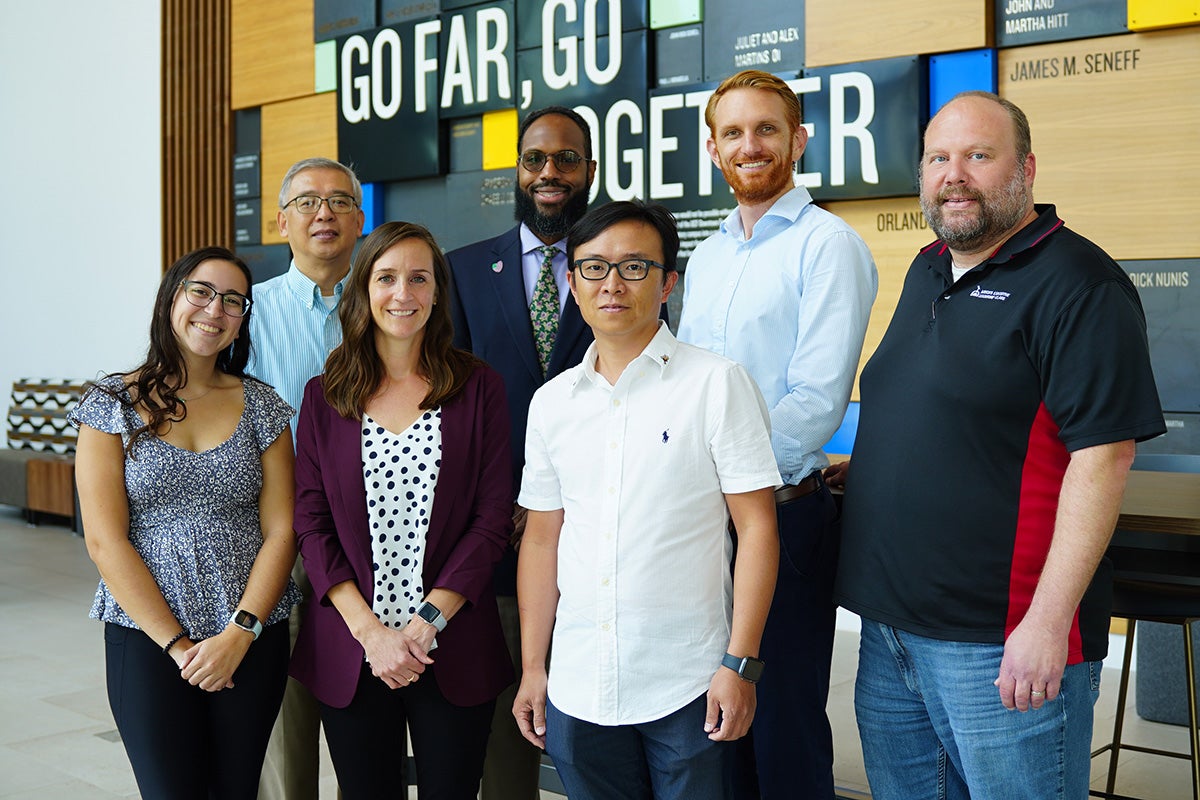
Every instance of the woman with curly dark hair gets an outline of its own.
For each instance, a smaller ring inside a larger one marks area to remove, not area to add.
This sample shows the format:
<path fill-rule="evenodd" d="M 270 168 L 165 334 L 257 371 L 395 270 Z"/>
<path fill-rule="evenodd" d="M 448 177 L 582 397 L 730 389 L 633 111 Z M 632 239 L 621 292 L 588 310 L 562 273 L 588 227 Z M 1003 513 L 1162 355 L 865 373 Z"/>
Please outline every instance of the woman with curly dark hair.
<path fill-rule="evenodd" d="M 161 281 L 153 312 L 147 358 L 133 371 L 111 374 L 94 384 L 69 417 L 79 429 L 76 475 L 88 550 L 102 577 L 90 615 L 105 622 L 108 695 L 113 713 L 143 798 L 256 798 L 263 756 L 285 685 L 289 643 L 286 618 L 300 595 L 288 577 L 297 552 L 293 530 L 293 455 L 288 421 L 293 412 L 270 387 L 244 374 L 250 347 L 248 319 L 252 305 L 249 269 L 228 250 L 212 247 L 190 252 L 172 265 Z"/>
<path fill-rule="evenodd" d="M 508 411 L 501 377 L 468 353 L 452 348 L 448 266 L 429 231 L 410 223 L 386 222 L 363 241 L 339 306 L 344 342 L 329 356 L 325 373 L 306 387 L 297 432 L 297 497 L 295 527 L 315 596 L 294 649 L 291 672 L 316 695 L 340 788 L 347 800 L 395 796 L 399 783 L 408 723 L 422 798 L 475 799 L 496 697 L 513 679 L 492 587 L 492 573 L 512 530 Z"/>

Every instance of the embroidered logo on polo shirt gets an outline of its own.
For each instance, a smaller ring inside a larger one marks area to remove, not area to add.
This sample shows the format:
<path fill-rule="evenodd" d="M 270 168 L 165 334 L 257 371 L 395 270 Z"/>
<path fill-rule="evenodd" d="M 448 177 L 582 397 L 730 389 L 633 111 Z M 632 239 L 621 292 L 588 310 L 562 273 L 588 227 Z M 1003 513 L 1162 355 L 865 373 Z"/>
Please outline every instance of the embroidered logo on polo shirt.
<path fill-rule="evenodd" d="M 970 293 L 970 297 L 981 299 L 995 301 L 1005 301 L 1010 297 L 1010 292 L 982 289 L 978 284 L 976 289 Z"/>

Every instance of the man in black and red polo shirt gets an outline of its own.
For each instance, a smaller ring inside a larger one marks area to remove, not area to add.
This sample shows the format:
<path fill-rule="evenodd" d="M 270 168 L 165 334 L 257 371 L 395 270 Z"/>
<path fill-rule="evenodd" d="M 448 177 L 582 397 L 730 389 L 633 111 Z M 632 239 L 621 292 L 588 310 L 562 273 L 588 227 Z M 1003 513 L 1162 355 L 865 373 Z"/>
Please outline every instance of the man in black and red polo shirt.
<path fill-rule="evenodd" d="M 894 318 L 861 377 L 861 415 L 847 489 L 836 599 L 863 619 L 855 704 L 870 787 L 875 800 L 919 797 L 1082 798 L 1087 796 L 1093 706 L 1107 644 L 1109 577 L 1097 569 L 1112 533 L 1135 443 L 1166 432 L 1148 355 L 1144 316 L 1135 289 L 1119 266 L 1098 247 L 1065 227 L 1052 205 L 1033 205 L 1035 166 L 1027 120 L 1018 107 L 989 93 L 967 92 L 948 102 L 928 124 L 919 171 L 922 209 L 939 239 L 919 253 L 910 267 Z"/>

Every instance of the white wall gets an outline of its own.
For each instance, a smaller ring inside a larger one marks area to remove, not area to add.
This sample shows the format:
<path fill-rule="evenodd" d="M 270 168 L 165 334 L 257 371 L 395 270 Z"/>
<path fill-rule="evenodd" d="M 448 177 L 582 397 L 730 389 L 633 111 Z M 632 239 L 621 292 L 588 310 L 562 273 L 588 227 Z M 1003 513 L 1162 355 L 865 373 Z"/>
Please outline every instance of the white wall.
<path fill-rule="evenodd" d="M 89 0 L 7 3 L 0 35 L 0 155 L 3 159 L 0 207 L 0 407 L 6 414 L 11 383 L 15 377 L 89 377 L 135 365 L 145 353 L 150 311 L 162 269 L 160 102 L 161 14 L 159 0 L 124 0 L 114 3 Z"/>

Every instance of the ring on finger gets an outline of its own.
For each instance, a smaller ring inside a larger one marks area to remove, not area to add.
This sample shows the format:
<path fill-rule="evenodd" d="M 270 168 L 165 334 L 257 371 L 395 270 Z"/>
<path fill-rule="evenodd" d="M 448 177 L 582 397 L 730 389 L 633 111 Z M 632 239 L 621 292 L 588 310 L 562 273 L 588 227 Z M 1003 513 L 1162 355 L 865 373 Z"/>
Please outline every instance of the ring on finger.
<path fill-rule="evenodd" d="M 1031 690 L 1030 695 L 1037 698 L 1044 697 L 1046 693 L 1044 690 Z"/>
<path fill-rule="evenodd" d="M 407 681 L 411 683 L 416 681 L 418 677 L 416 673 L 411 673 Z"/>

